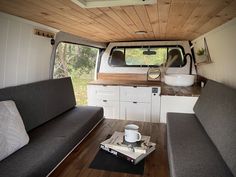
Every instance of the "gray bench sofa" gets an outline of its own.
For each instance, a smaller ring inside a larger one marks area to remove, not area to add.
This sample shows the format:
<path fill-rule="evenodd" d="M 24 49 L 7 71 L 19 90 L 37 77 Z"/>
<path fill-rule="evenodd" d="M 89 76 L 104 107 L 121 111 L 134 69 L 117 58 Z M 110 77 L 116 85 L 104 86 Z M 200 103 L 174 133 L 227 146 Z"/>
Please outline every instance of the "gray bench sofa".
<path fill-rule="evenodd" d="M 167 136 L 168 154 L 171 177 L 231 177 L 236 176 L 236 90 L 219 83 L 209 80 L 202 92 L 194 108 L 195 114 L 167 113 Z"/>
<path fill-rule="evenodd" d="M 48 80 L 25 85 L 1 89 L 0 90 L 0 101 L 7 100 L 14 100 L 23 120 L 25 126 L 30 138 L 30 143 L 0 162 L 0 177 L 41 177 L 45 176 L 53 170 L 57 165 L 103 118 L 103 109 L 99 107 L 80 106 L 76 107 L 75 98 L 72 85 L 70 78 L 64 78 L 62 79 Z"/>

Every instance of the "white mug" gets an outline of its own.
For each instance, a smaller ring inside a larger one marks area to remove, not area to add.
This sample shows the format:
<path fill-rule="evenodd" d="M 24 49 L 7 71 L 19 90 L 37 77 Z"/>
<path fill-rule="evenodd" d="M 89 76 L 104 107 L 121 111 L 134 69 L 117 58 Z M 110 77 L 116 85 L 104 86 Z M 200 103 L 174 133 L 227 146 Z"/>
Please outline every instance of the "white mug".
<path fill-rule="evenodd" d="M 141 140 L 141 135 L 138 131 L 139 127 L 137 125 L 133 124 L 129 124 L 125 126 L 125 141 L 130 143 L 134 143 Z"/>

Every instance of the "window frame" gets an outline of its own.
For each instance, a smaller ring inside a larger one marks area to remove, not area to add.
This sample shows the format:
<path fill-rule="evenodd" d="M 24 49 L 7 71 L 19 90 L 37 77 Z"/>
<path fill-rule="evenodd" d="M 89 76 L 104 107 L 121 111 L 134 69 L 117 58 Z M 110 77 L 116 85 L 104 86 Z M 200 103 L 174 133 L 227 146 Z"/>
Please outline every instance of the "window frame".
<path fill-rule="evenodd" d="M 188 63 L 185 60 L 185 51 L 183 46 L 181 45 L 144 45 L 140 46 L 140 45 L 138 46 L 116 46 L 112 48 L 110 52 L 108 61 L 108 65 L 112 67 L 138 67 L 142 68 L 143 67 L 159 67 L 162 65 L 127 65 L 127 64 L 123 66 L 116 66 L 111 64 L 111 56 L 114 49 L 120 49 L 118 48 L 123 49 L 124 47 L 124 56 L 125 54 L 125 49 L 128 48 L 140 48 L 144 47 L 149 48 L 147 47 L 158 48 L 180 48 L 183 55 L 184 64 L 179 68 L 185 67 L 184 66 Z M 174 68 L 176 67 L 171 67 Z"/>

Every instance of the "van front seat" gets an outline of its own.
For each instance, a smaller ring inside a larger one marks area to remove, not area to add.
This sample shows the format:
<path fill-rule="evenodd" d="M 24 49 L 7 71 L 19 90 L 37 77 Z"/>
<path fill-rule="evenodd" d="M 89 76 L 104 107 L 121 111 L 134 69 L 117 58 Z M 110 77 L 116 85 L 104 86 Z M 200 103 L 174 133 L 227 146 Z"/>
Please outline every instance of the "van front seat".
<path fill-rule="evenodd" d="M 115 66 L 125 66 L 126 64 L 125 60 L 125 56 L 123 52 L 121 51 L 113 51 L 111 56 L 110 59 L 110 65 Z"/>

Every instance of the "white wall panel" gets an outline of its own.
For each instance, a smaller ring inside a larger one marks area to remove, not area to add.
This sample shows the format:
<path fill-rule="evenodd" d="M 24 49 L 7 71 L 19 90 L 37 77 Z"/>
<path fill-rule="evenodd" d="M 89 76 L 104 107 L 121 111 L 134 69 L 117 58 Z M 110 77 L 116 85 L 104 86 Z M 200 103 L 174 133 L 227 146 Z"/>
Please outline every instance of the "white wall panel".
<path fill-rule="evenodd" d="M 7 35 L 6 55 L 5 60 L 5 68 L 4 66 L 5 72 L 5 80 L 4 78 L 5 86 L 7 87 L 12 85 L 16 85 L 17 71 L 17 65 L 19 49 L 19 42 L 21 37 L 20 34 L 21 28 L 21 24 L 18 22 L 13 21 L 15 22 L 10 21 Z"/>
<path fill-rule="evenodd" d="M 27 69 L 29 57 L 29 53 L 31 49 L 31 42 L 30 42 L 33 34 L 32 33 L 32 27 L 29 25 L 22 25 L 22 27 L 21 34 L 20 34 L 22 39 L 26 39 L 24 40 L 20 40 L 19 49 L 19 55 L 17 65 L 17 85 L 23 84 L 27 82 Z"/>
<path fill-rule="evenodd" d="M 4 86 L 4 73 L 5 75 L 4 70 L 5 63 L 6 51 L 7 40 L 8 24 L 8 20 L 1 18 L 0 19 L 0 25 L 1 23 L 0 32 L 0 88 Z"/>
<path fill-rule="evenodd" d="M 235 48 L 236 44 L 236 18 L 234 18 L 234 19 L 207 33 L 193 41 L 194 45 L 194 47 L 196 50 L 202 47 L 204 37 L 206 38 L 209 50 L 213 63 L 209 64 L 203 65 L 198 66 L 198 73 L 203 76 L 209 79 L 224 83 L 232 87 L 236 88 L 236 52 Z"/>
<path fill-rule="evenodd" d="M 56 30 L 46 26 L 29 21 L 0 12 L 0 76 L 0 88 L 28 83 L 47 79 L 49 78 L 50 58 L 52 50 L 52 47 L 50 43 L 50 39 L 43 37 L 34 35 L 33 32 L 34 28 L 50 31 L 56 32 Z"/>

